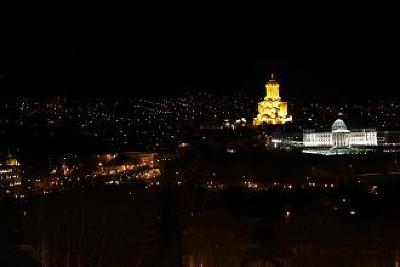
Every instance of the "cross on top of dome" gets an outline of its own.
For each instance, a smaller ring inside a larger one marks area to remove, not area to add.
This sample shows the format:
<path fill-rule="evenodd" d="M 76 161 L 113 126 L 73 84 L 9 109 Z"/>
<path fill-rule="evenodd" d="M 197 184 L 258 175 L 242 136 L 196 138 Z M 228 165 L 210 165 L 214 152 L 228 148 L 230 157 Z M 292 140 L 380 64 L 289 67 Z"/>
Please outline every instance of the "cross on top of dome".
<path fill-rule="evenodd" d="M 274 78 L 274 73 L 271 73 L 271 76 L 267 84 L 268 85 L 278 85 L 278 83 Z"/>

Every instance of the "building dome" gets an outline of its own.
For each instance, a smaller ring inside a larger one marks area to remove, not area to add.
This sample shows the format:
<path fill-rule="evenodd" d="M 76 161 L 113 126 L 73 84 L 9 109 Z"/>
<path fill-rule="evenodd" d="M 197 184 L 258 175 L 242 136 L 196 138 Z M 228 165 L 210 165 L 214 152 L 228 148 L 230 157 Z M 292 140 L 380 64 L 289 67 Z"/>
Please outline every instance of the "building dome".
<path fill-rule="evenodd" d="M 270 85 L 275 86 L 280 84 L 274 79 L 274 75 L 275 74 L 271 73 L 271 77 L 267 83 L 267 85 Z"/>
<path fill-rule="evenodd" d="M 337 119 L 332 125 L 332 131 L 343 130 L 347 130 L 347 127 L 343 120 L 339 119 Z"/>

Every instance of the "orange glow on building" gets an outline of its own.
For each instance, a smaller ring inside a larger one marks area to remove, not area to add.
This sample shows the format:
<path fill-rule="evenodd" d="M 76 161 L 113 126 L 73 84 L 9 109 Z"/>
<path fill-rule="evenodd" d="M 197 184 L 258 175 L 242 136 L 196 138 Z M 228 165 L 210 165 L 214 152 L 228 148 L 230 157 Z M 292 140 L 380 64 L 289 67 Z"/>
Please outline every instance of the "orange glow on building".
<path fill-rule="evenodd" d="M 266 94 L 264 100 L 258 103 L 258 113 L 257 117 L 253 119 L 253 125 L 260 125 L 264 123 L 267 124 L 284 124 L 292 121 L 292 116 L 288 116 L 287 103 L 282 101 L 279 92 L 279 83 L 274 79 L 274 75 L 271 73 L 271 78 L 265 86 Z"/>

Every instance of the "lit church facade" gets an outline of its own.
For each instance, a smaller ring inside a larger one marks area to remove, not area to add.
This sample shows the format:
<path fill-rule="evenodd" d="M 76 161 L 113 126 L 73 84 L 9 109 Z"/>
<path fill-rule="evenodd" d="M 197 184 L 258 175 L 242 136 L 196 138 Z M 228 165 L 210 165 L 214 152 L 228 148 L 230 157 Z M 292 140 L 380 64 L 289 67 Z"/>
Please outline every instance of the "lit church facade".
<path fill-rule="evenodd" d="M 292 116 L 288 116 L 287 102 L 282 102 L 279 92 L 279 83 L 274 79 L 274 75 L 271 73 L 271 78 L 265 86 L 266 91 L 266 95 L 264 98 L 264 100 L 258 103 L 258 113 L 257 117 L 253 119 L 253 125 L 260 125 L 264 123 L 267 124 L 284 124 L 292 121 Z"/>
<path fill-rule="evenodd" d="M 363 147 L 372 147 L 377 146 L 377 133 L 375 129 L 364 129 L 356 131 L 351 131 L 347 130 L 347 127 L 343 120 L 338 119 L 333 123 L 331 132 L 326 132 L 304 131 L 303 134 L 303 147 L 308 148 L 340 148 Z"/>

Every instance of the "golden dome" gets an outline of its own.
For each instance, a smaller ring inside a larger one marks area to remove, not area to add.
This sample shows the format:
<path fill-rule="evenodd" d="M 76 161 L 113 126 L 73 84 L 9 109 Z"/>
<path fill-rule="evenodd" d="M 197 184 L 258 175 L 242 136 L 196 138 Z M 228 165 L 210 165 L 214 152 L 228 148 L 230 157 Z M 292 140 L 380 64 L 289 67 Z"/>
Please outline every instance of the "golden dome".
<path fill-rule="evenodd" d="M 274 79 L 274 75 L 275 74 L 271 73 L 271 77 L 267 84 L 268 85 L 278 85 L 279 83 Z"/>

